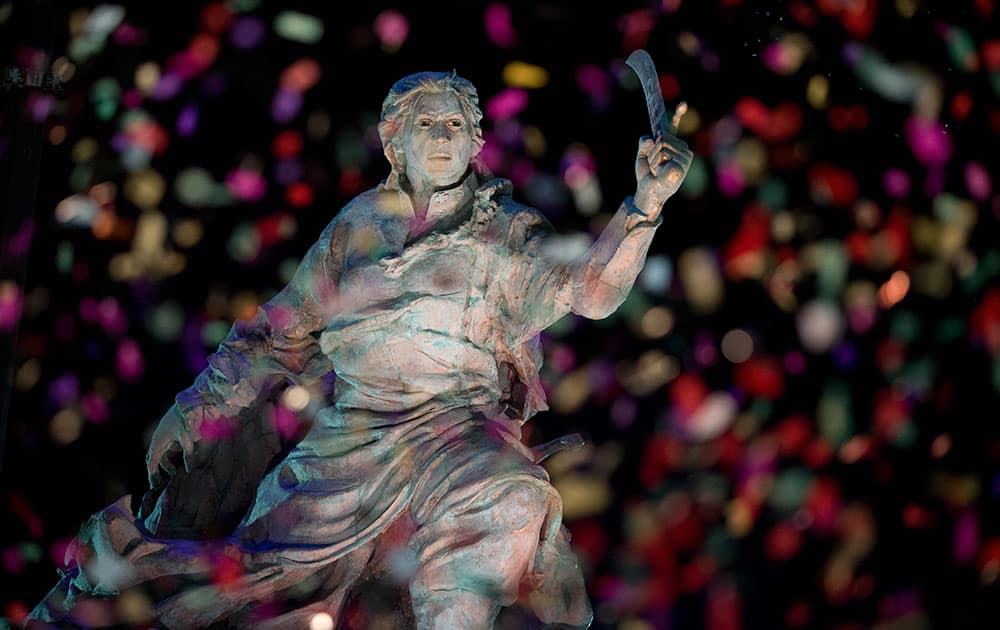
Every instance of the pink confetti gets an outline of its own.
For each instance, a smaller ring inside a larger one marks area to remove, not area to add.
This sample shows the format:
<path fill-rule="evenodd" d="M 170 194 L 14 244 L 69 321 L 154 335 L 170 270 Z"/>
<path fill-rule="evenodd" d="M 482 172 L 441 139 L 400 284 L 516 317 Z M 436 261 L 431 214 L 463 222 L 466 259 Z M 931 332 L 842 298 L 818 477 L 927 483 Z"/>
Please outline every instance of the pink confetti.
<path fill-rule="evenodd" d="M 909 194 L 910 188 L 910 178 L 901 168 L 891 168 L 884 173 L 883 180 L 883 186 L 887 194 L 894 199 L 900 199 L 905 197 Z"/>
<path fill-rule="evenodd" d="M 744 180 L 742 172 L 737 163 L 733 160 L 728 160 L 723 162 L 718 166 L 717 175 L 717 180 L 719 189 L 722 194 L 728 197 L 736 197 L 744 190 Z"/>
<path fill-rule="evenodd" d="M 904 133 L 914 155 L 920 162 L 929 167 L 944 165 L 951 158 L 953 147 L 952 140 L 946 129 L 940 122 L 917 117 L 910 117 L 904 125 Z"/>
<path fill-rule="evenodd" d="M 771 70 L 780 74 L 785 74 L 794 68 L 794 56 L 792 51 L 785 45 L 780 42 L 776 42 L 766 46 L 760 55 L 765 65 Z"/>
<path fill-rule="evenodd" d="M 62 567 L 68 564 L 67 554 L 71 554 L 69 560 L 75 557 L 76 545 L 74 537 L 68 537 L 53 541 L 48 548 L 50 561 L 57 567 Z"/>
<path fill-rule="evenodd" d="M 486 111 L 487 117 L 494 121 L 498 121 L 515 116 L 521 112 L 527 107 L 528 101 L 528 95 L 526 91 L 518 88 L 509 88 L 502 91 L 490 99 L 487 104 Z"/>
<path fill-rule="evenodd" d="M 599 109 L 605 107 L 610 102 L 611 88 L 611 80 L 607 72 L 595 65 L 587 64 L 578 68 L 576 75 L 576 82 L 580 89 L 590 97 L 591 103 L 594 107 Z"/>
<path fill-rule="evenodd" d="M 959 518 L 955 526 L 953 541 L 953 548 L 955 561 L 960 564 L 968 564 L 974 560 L 979 544 L 979 524 L 976 512 L 967 509 Z"/>
<path fill-rule="evenodd" d="M 390 50 L 395 50 L 402 46 L 409 34 L 409 23 L 406 17 L 396 10 L 389 9 L 382 12 L 376 17 L 374 24 L 374 29 L 376 34 L 384 47 Z"/>
<path fill-rule="evenodd" d="M 239 429 L 239 424 L 237 418 L 221 417 L 215 418 L 207 418 L 199 425 L 198 430 L 202 438 L 209 442 L 220 442 L 231 438 L 236 435 Z"/>
<path fill-rule="evenodd" d="M 786 372 L 793 375 L 801 374 L 805 370 L 806 364 L 804 355 L 800 352 L 796 350 L 792 350 L 784 356 L 784 360 L 783 361 Z"/>
<path fill-rule="evenodd" d="M 134 89 L 128 89 L 122 94 L 121 101 L 124 108 L 130 110 L 138 109 L 142 105 L 143 97 L 142 93 Z"/>
<path fill-rule="evenodd" d="M 226 178 L 226 184 L 227 188 L 232 195 L 240 199 L 253 202 L 261 200 L 265 196 L 267 188 L 267 183 L 261 174 L 257 172 L 237 169 L 230 172 Z"/>
<path fill-rule="evenodd" d="M 19 286 L 11 282 L 5 282 L 0 285 L 0 332 L 10 332 L 16 327 L 20 317 L 23 303 L 23 296 Z"/>
<path fill-rule="evenodd" d="M 639 9 L 621 16 L 618 20 L 618 28 L 624 37 L 624 49 L 628 51 L 645 47 L 648 41 L 650 33 L 655 25 L 655 16 L 652 10 L 646 9 Z"/>
<path fill-rule="evenodd" d="M 517 38 L 512 23 L 512 16 L 510 8 L 504 3 L 493 3 L 487 7 L 484 16 L 485 29 L 488 39 L 495 45 L 502 48 L 510 48 L 516 44 Z"/>
<path fill-rule="evenodd" d="M 119 344 L 116 355 L 116 370 L 119 377 L 124 381 L 130 383 L 134 383 L 139 381 L 145 369 L 145 362 L 139 346 L 134 340 L 126 339 Z"/>
<path fill-rule="evenodd" d="M 964 172 L 965 183 L 972 197 L 978 201 L 984 201 L 992 194 L 992 184 L 989 174 L 984 166 L 980 162 L 970 161 L 965 165 Z"/>
<path fill-rule="evenodd" d="M 127 318 L 123 310 L 116 300 L 109 297 L 103 299 L 99 304 L 97 313 L 98 321 L 107 335 L 114 337 L 121 336 L 127 330 Z"/>
<path fill-rule="evenodd" d="M 6 547 L 2 553 L 2 563 L 4 568 L 7 573 L 17 575 L 22 573 L 26 567 L 26 561 L 23 555 L 17 547 Z"/>
<path fill-rule="evenodd" d="M 126 23 L 122 23 L 113 33 L 113 38 L 116 43 L 122 46 L 136 46 L 144 44 L 146 40 L 146 32 Z"/>
<path fill-rule="evenodd" d="M 109 412 L 107 403 L 103 397 L 94 392 L 90 392 L 81 398 L 81 406 L 85 417 L 90 421 L 96 424 L 104 424 L 109 418 Z"/>
<path fill-rule="evenodd" d="M 284 439 L 289 439 L 295 436 L 301 425 L 297 414 L 293 411 L 279 404 L 274 410 L 272 421 L 275 428 L 280 436 Z"/>

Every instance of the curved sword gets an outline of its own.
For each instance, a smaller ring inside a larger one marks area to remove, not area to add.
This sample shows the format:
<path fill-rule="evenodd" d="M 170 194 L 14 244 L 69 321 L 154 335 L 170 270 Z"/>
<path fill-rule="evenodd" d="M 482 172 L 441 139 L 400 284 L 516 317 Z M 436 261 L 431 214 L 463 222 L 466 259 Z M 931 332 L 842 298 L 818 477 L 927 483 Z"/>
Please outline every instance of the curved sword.
<path fill-rule="evenodd" d="M 645 96 L 652 134 L 654 138 L 661 133 L 665 135 L 675 135 L 681 117 L 687 110 L 687 105 L 683 101 L 679 104 L 673 116 L 668 118 L 665 108 L 659 82 L 659 77 L 654 64 L 648 52 L 643 49 L 638 49 L 631 53 L 625 63 L 637 74 Z"/>

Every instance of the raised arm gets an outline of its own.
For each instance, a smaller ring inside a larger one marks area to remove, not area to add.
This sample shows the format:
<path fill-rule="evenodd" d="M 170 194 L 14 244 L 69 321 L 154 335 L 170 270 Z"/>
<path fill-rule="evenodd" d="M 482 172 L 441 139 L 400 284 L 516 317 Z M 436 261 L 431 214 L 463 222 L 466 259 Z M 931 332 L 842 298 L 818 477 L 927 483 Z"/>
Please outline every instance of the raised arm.
<path fill-rule="evenodd" d="M 569 305 L 573 312 L 590 319 L 601 319 L 613 313 L 626 298 L 644 264 L 647 251 L 652 241 L 655 229 L 662 221 L 661 211 L 665 201 L 677 191 L 690 166 L 692 154 L 684 142 L 673 136 L 652 139 L 645 137 L 640 141 L 635 168 L 637 187 L 635 196 L 626 198 L 585 257 L 573 265 L 569 279 L 570 292 Z"/>
<path fill-rule="evenodd" d="M 335 219 L 326 228 L 317 242 L 309 249 L 288 285 L 265 304 L 259 307 L 252 318 L 235 322 L 228 336 L 208 359 L 208 366 L 197 376 L 193 385 L 177 395 L 175 403 L 158 424 L 145 459 L 151 487 L 169 477 L 181 463 L 188 469 L 201 437 L 200 426 L 207 419 L 235 416 L 257 400 L 280 378 L 290 377 L 306 382 L 321 376 L 331 368 L 312 333 L 322 329 L 337 309 L 339 280 L 347 228 Z"/>
<path fill-rule="evenodd" d="M 635 196 L 626 198 L 596 241 L 582 258 L 568 264 L 553 264 L 542 254 L 544 241 L 551 232 L 550 226 L 538 215 L 533 215 L 519 256 L 506 298 L 512 312 L 525 323 L 524 338 L 530 337 L 570 311 L 590 319 L 601 319 L 613 313 L 626 298 L 642 268 L 656 228 L 662 221 L 661 212 L 664 202 L 677 191 L 690 166 L 692 154 L 684 142 L 672 135 L 655 139 L 644 138 L 640 141 L 635 168 L 637 187 Z"/>

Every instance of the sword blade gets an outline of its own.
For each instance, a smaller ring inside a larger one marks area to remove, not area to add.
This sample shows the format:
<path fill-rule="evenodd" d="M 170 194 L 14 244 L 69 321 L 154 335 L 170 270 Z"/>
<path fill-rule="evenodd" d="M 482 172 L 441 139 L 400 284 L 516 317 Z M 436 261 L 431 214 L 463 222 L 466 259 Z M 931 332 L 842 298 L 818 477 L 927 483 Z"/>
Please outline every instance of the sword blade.
<path fill-rule="evenodd" d="M 627 65 L 633 69 L 640 81 L 646 100 L 651 129 L 654 137 L 660 132 L 665 134 L 669 133 L 669 122 L 666 115 L 665 107 L 659 83 L 659 77 L 654 64 L 649 54 L 644 49 L 639 49 L 630 54 L 626 61 Z"/>

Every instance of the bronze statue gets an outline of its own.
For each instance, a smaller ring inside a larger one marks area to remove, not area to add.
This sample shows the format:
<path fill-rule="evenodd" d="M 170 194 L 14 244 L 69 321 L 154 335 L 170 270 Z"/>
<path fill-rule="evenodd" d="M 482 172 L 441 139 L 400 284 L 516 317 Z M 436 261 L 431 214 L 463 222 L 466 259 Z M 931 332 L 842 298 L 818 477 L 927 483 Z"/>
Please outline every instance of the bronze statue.
<path fill-rule="evenodd" d="M 592 617 L 582 576 L 561 522 L 561 500 L 534 452 L 521 442 L 521 425 L 547 405 L 539 379 L 539 333 L 569 311 L 589 318 L 605 318 L 623 302 L 642 267 L 665 201 L 678 190 L 693 156 L 681 139 L 661 131 L 641 140 L 635 164 L 636 194 L 626 199 L 585 257 L 571 264 L 549 260 L 542 248 L 550 226 L 540 213 L 512 200 L 510 182 L 492 177 L 477 158 L 483 145 L 475 86 L 452 73 L 425 72 L 407 76 L 393 86 L 383 104 L 379 133 L 392 171 L 380 186 L 359 195 L 338 212 L 305 256 L 290 283 L 249 320 L 237 322 L 192 387 L 182 392 L 156 429 L 147 456 L 150 488 L 136 517 L 127 496 L 92 517 L 79 532 L 76 565 L 32 613 L 32 623 L 69 621 L 81 599 L 112 598 L 133 587 L 153 595 L 156 624 L 168 628 L 204 628 L 216 623 L 255 628 L 333 627 L 340 622 L 349 593 L 378 575 L 399 586 L 411 608 L 404 616 L 418 628 L 490 628 L 499 611 L 525 593 L 533 613 L 543 622 L 586 628 Z M 309 432 L 281 441 L 256 404 L 279 394 L 283 405 L 312 413 Z M 235 568 L 223 586 L 217 581 L 219 563 Z M 337 377 L 329 396 L 320 387 L 331 372 Z M 220 426 L 236 431 L 232 440 L 218 438 Z"/>

